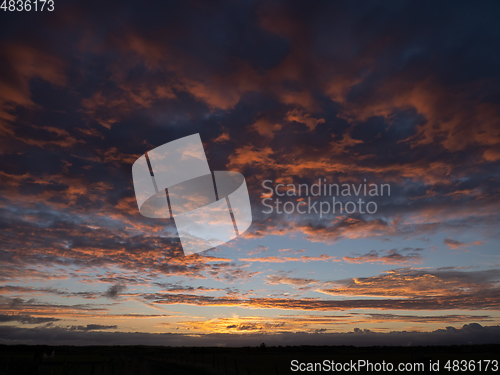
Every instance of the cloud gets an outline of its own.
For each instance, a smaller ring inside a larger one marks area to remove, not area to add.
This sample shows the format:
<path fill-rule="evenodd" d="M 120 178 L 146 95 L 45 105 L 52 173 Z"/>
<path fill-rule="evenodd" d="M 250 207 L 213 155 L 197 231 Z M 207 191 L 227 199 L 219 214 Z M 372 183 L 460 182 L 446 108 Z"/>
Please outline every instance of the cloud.
<path fill-rule="evenodd" d="M 255 255 L 263 252 L 267 252 L 269 249 L 269 247 L 265 247 L 265 246 L 260 245 L 256 247 L 255 250 L 248 251 L 247 254 L 249 256 Z"/>
<path fill-rule="evenodd" d="M 216 288 L 212 288 L 201 286 L 196 287 L 190 286 L 185 286 L 178 283 L 173 284 L 171 283 L 157 283 L 155 284 L 163 289 L 159 293 L 183 293 L 202 294 L 207 293 L 224 291 L 228 291 L 230 289 Z"/>
<path fill-rule="evenodd" d="M 409 297 L 428 296 L 460 295 L 464 290 L 475 291 L 479 293 L 492 291 L 496 289 L 496 284 L 500 277 L 500 269 L 494 269 L 479 271 L 443 270 L 431 271 L 409 268 L 402 268 L 388 271 L 384 274 L 378 276 L 348 279 L 335 282 L 331 282 L 337 286 L 327 291 L 333 294 L 354 293 L 358 295 L 403 296 Z"/>
<path fill-rule="evenodd" d="M 318 283 L 318 281 L 314 279 L 306 278 L 289 277 L 285 276 L 277 275 L 269 275 L 266 281 L 266 284 L 275 285 L 283 284 L 304 287 L 311 286 Z"/>
<path fill-rule="evenodd" d="M 310 114 L 306 114 L 300 110 L 298 109 L 294 109 L 286 114 L 286 120 L 290 122 L 294 122 L 303 123 L 309 130 L 310 131 L 314 131 L 317 125 L 322 123 L 326 123 L 324 118 L 318 119 L 311 117 Z"/>
<path fill-rule="evenodd" d="M 296 262 L 308 263 L 307 262 L 321 261 L 325 261 L 332 260 L 332 262 L 336 262 L 341 261 L 334 258 L 335 257 L 324 254 L 316 257 L 307 256 L 293 257 L 281 257 L 271 256 L 267 257 L 245 258 L 241 258 L 238 260 L 245 262 L 251 262 L 272 263 Z"/>
<path fill-rule="evenodd" d="M 3 42 L 1 50 L 4 61 L 3 66 L 4 71 L 8 75 L 3 75 L 0 80 L 0 120 L 15 120 L 15 116 L 10 113 L 13 109 L 12 105 L 29 106 L 34 106 L 31 96 L 29 86 L 30 79 L 39 78 L 60 86 L 65 84 L 66 78 L 63 72 L 64 65 L 58 58 L 38 48 L 24 44 L 8 43 Z M 1 127 L 11 135 L 14 135 L 14 129 Z"/>
<path fill-rule="evenodd" d="M 104 294 L 105 297 L 115 299 L 119 297 L 122 292 L 126 289 L 126 286 L 121 284 L 116 284 L 111 286 L 110 286 L 106 292 Z"/>
<path fill-rule="evenodd" d="M 408 254 L 402 254 L 396 249 L 393 249 L 386 251 L 386 255 L 379 255 L 379 251 L 373 250 L 366 254 L 352 257 L 346 256 L 343 257 L 343 260 L 348 263 L 371 263 L 394 264 L 415 264 L 422 263 L 423 259 L 419 253 L 422 249 L 409 249 L 411 252 Z"/>
<path fill-rule="evenodd" d="M 12 315 L 0 314 L 0 321 L 1 323 L 10 322 L 19 322 L 22 324 L 41 324 L 53 322 L 58 321 L 62 320 L 61 319 L 50 317 L 35 317 L 28 315 Z"/>
<path fill-rule="evenodd" d="M 454 249 L 464 248 L 472 246 L 479 246 L 483 244 L 483 242 L 481 241 L 476 241 L 469 243 L 462 242 L 455 240 L 451 238 L 445 238 L 442 242 L 450 248 L 456 250 Z"/>
<path fill-rule="evenodd" d="M 500 278 L 499 269 L 480 271 L 465 271 L 453 269 L 445 269 L 430 271 L 408 268 L 401 268 L 385 272 L 379 276 L 330 281 L 321 281 L 309 278 L 297 278 L 284 275 L 274 275 L 268 276 L 267 284 L 272 285 L 287 284 L 301 288 L 312 289 L 319 293 L 337 297 L 336 299 L 305 298 L 240 298 L 232 296 L 217 297 L 213 296 L 198 296 L 183 294 L 156 293 L 142 296 L 153 304 L 167 305 L 174 304 L 183 304 L 201 306 L 237 306 L 251 308 L 294 310 L 338 311 L 348 309 L 411 310 L 478 310 L 498 310 L 499 304 L 498 282 Z"/>
<path fill-rule="evenodd" d="M 261 136 L 267 137 L 272 138 L 275 131 L 279 131 L 282 127 L 282 125 L 278 123 L 274 124 L 272 123 L 268 120 L 264 118 L 261 118 L 256 121 L 252 126 L 254 130 L 258 132 Z"/>
<path fill-rule="evenodd" d="M 197 296 L 174 294 L 158 294 L 144 297 L 153 304 L 164 305 L 171 305 L 178 304 L 198 306 L 217 306 L 281 310 L 326 311 L 341 311 L 349 309 L 405 310 L 475 310 L 479 309 L 497 311 L 499 300 L 497 291 L 489 290 L 481 293 L 465 293 L 454 295 L 431 297 L 421 297 L 417 299 L 405 298 L 381 298 L 376 300 L 372 299 L 341 300 L 315 299 L 277 298 L 253 298 L 247 299 L 224 297 Z M 336 295 L 337 291 L 326 290 L 317 290 L 322 293 Z"/>
<path fill-rule="evenodd" d="M 228 318 L 217 318 L 205 320 L 183 321 L 179 325 L 201 333 L 242 333 L 246 334 L 260 332 L 264 333 L 303 332 L 313 333 L 320 329 L 324 332 L 345 332 L 358 325 L 368 324 L 372 327 L 378 323 L 392 323 L 409 322 L 417 324 L 426 322 L 444 324 L 453 324 L 467 322 L 495 322 L 494 318 L 487 315 L 479 316 L 473 315 L 469 316 L 465 315 L 413 315 L 379 314 L 350 313 L 342 315 L 282 315 L 275 317 L 243 316 L 236 316 Z M 378 332 L 389 332 L 391 329 L 375 327 Z M 360 328 L 354 328 L 355 331 Z"/>
<path fill-rule="evenodd" d="M 338 345 L 371 346 L 399 346 L 496 344 L 500 343 L 500 326 L 482 326 L 476 323 L 471 323 L 459 328 L 449 327 L 427 332 L 397 332 L 381 333 L 358 330 L 346 333 L 310 333 L 306 332 L 269 334 L 261 333 L 252 333 L 245 335 L 236 335 L 228 333 L 218 333 L 198 335 L 194 337 L 182 334 L 168 333 L 116 332 L 86 331 L 71 330 L 59 327 L 30 329 L 7 326 L 0 326 L 0 343 L 5 344 L 82 345 L 128 345 L 169 346 L 259 346 L 264 340 L 268 346 L 305 345 Z"/>

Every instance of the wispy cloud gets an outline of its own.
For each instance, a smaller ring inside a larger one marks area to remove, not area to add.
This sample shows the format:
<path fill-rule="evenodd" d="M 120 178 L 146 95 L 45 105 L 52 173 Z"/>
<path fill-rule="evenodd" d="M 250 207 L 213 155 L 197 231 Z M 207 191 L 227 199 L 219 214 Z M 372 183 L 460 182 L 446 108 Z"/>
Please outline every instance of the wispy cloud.
<path fill-rule="evenodd" d="M 324 254 L 316 257 L 311 256 L 289 257 L 283 257 L 271 256 L 265 257 L 245 258 L 241 258 L 238 260 L 245 262 L 273 263 L 296 262 L 301 262 L 303 263 L 319 261 L 327 261 L 338 262 L 341 260 L 335 259 L 335 257 Z"/>
<path fill-rule="evenodd" d="M 395 264 L 416 264 L 424 262 L 420 253 L 423 249 L 403 249 L 401 252 L 396 249 L 387 250 L 386 252 L 381 255 L 379 251 L 373 250 L 368 253 L 363 255 L 352 256 L 344 256 L 343 260 L 348 263 L 372 263 Z M 401 254 L 404 252 L 409 252 L 406 254 Z"/>
<path fill-rule="evenodd" d="M 462 249 L 473 246 L 479 246 L 483 244 L 483 242 L 481 241 L 476 241 L 468 243 L 458 241 L 451 238 L 444 238 L 443 243 L 449 247 L 451 249 Z"/>

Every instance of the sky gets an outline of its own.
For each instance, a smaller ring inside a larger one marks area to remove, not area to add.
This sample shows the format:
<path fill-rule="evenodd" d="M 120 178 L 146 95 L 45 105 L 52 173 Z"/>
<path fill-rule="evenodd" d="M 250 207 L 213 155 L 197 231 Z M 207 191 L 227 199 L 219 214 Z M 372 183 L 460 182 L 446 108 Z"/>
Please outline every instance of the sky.
<path fill-rule="evenodd" d="M 344 345 L 401 345 L 500 342 L 500 187 L 499 4 L 495 2 L 327 1 L 143 1 L 67 1 L 55 3 L 52 12 L 0 11 L 0 343 L 202 345 Z M 173 220 L 146 218 L 139 213 L 132 177 L 132 163 L 156 146 L 199 133 L 211 171 L 235 171 L 244 175 L 249 192 L 253 222 L 237 239 L 199 253 L 185 255 Z"/>

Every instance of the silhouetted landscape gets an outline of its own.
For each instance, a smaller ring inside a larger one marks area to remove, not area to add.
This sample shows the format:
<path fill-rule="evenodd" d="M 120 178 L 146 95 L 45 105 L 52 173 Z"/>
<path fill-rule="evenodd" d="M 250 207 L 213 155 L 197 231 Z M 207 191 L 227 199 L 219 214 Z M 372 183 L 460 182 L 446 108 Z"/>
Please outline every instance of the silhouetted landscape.
<path fill-rule="evenodd" d="M 360 359 L 375 362 L 390 362 L 396 365 L 400 363 L 423 363 L 426 367 L 424 371 L 404 373 L 450 373 L 442 368 L 447 360 L 488 360 L 497 359 L 500 352 L 500 345 L 394 347 L 306 346 L 269 347 L 262 343 L 259 347 L 225 348 L 207 347 L 160 347 L 138 346 L 90 346 L 86 347 L 66 346 L 30 346 L 24 345 L 0 346 L 0 375 L 37 374 L 72 375 L 145 375 L 168 374 L 191 375 L 216 374 L 227 375 L 277 375 L 294 373 L 289 365 L 293 359 L 302 362 L 321 362 L 327 359 L 342 362 L 356 361 Z M 433 364 L 440 360 L 441 372 L 432 372 L 427 366 L 431 360 Z M 358 373 L 372 373 L 361 369 Z M 459 371 L 463 374 L 474 372 Z M 495 373 L 486 371 L 481 373 Z"/>

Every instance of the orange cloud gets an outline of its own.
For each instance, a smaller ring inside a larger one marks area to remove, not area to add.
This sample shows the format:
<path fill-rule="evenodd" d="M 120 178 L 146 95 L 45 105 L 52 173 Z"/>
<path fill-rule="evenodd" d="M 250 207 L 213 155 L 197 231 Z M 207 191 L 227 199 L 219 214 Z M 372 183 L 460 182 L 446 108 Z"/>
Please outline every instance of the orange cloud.
<path fill-rule="evenodd" d="M 321 118 L 319 119 L 313 118 L 310 114 L 306 114 L 302 111 L 297 109 L 293 109 L 293 110 L 288 112 L 285 117 L 286 121 L 292 122 L 296 122 L 301 123 L 306 125 L 310 132 L 314 131 L 317 125 L 321 123 L 325 123 L 325 119 Z"/>
<path fill-rule="evenodd" d="M 278 131 L 282 128 L 282 124 L 278 123 L 274 124 L 267 119 L 265 118 L 261 118 L 256 121 L 251 127 L 252 128 L 256 131 L 262 136 L 270 138 L 274 137 L 273 136 L 274 132 Z"/>

